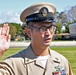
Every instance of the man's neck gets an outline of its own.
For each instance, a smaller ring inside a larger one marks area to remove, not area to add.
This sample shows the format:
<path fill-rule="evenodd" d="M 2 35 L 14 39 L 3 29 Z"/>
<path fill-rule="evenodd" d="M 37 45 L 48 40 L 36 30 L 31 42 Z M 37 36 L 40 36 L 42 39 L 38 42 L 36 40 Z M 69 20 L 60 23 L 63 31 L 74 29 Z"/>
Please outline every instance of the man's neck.
<path fill-rule="evenodd" d="M 32 45 L 31 45 L 33 52 L 34 50 L 35 55 L 40 56 L 44 56 L 49 54 L 49 47 L 43 47 L 39 46 L 41 47 L 34 45 L 36 46 Z"/>

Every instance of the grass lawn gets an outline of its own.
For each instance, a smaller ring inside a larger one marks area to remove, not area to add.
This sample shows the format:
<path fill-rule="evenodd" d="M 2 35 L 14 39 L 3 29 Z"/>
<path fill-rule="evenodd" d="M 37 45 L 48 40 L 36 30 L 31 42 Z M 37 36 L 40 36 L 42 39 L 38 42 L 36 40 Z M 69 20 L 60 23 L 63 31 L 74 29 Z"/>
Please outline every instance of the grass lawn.
<path fill-rule="evenodd" d="M 52 47 L 50 48 L 64 55 L 69 61 L 71 65 L 74 75 L 76 75 L 76 47 Z M 23 48 L 9 48 L 9 51 L 8 49 L 0 60 L 1 61 L 3 61 L 5 58 L 18 52 L 21 50 L 25 49 Z"/>

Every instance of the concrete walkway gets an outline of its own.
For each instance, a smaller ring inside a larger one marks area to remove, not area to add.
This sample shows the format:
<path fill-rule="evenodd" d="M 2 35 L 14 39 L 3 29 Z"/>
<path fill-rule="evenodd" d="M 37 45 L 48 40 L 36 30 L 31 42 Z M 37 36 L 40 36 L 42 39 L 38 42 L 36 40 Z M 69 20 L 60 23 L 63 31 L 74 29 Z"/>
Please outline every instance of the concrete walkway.
<path fill-rule="evenodd" d="M 51 45 L 52 46 L 76 46 L 76 41 L 60 41 L 56 42 L 52 42 Z"/>
<path fill-rule="evenodd" d="M 76 46 L 76 41 L 55 41 L 53 42 L 52 42 L 50 46 Z M 29 42 L 11 42 L 10 45 L 10 47 L 25 47 L 29 45 L 31 43 Z"/>

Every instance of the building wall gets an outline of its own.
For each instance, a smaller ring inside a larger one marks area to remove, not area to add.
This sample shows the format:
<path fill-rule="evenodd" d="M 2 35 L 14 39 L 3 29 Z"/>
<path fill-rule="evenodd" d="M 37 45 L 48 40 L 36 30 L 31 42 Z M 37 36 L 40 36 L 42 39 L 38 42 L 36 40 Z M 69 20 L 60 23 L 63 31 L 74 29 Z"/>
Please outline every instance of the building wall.
<path fill-rule="evenodd" d="M 71 35 L 75 35 L 74 34 L 76 35 L 76 23 L 72 23 L 74 24 L 69 25 L 69 31 Z"/>

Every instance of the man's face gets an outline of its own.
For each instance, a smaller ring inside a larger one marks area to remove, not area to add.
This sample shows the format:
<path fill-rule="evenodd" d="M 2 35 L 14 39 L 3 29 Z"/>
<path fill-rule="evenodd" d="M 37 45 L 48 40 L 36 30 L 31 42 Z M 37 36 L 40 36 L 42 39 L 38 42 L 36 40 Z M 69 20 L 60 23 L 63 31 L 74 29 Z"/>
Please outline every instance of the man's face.
<path fill-rule="evenodd" d="M 51 26 L 54 24 L 50 23 L 40 22 L 41 23 L 36 23 L 32 26 L 30 27 L 31 31 L 31 40 L 33 44 L 40 46 L 49 46 L 52 40 L 53 35 L 54 33 L 54 29 L 53 31 L 54 27 L 55 26 Z"/>

